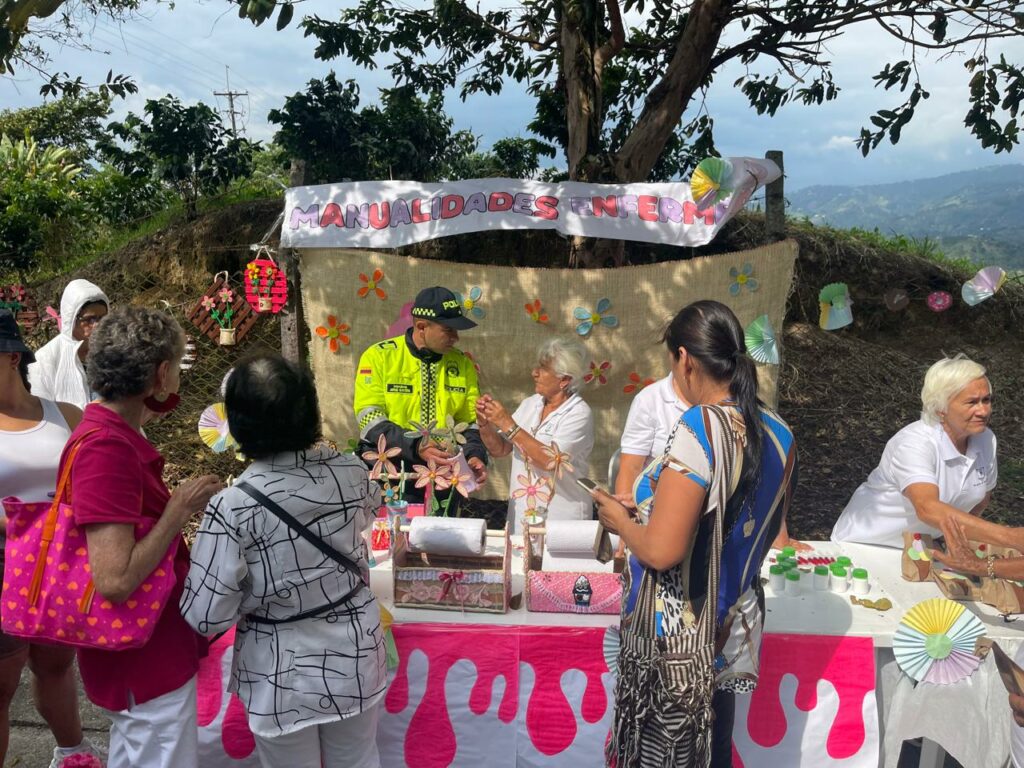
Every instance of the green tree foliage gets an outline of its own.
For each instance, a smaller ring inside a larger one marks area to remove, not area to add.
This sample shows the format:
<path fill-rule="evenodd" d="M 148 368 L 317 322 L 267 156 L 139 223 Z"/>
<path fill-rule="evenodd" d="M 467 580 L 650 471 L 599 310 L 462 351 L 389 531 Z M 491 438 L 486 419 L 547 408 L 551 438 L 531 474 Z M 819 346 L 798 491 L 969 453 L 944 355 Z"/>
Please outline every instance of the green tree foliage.
<path fill-rule="evenodd" d="M 249 177 L 253 166 L 253 156 L 259 145 L 234 136 L 224 126 L 218 113 L 203 103 L 187 107 L 171 95 L 161 99 L 147 101 L 143 118 L 130 112 L 123 122 L 113 122 L 107 127 L 111 135 L 98 142 L 97 147 L 101 157 L 131 179 L 151 179 L 169 185 L 183 201 L 188 219 L 196 217 L 199 197 L 224 191 L 232 180 Z"/>
<path fill-rule="evenodd" d="M 95 93 L 85 93 L 78 97 L 66 96 L 37 106 L 13 110 L 0 110 L 0 133 L 13 137 L 22 137 L 28 132 L 41 147 L 53 146 L 68 148 L 72 160 L 81 166 L 93 157 L 93 144 L 105 133 L 101 122 L 107 119 L 111 112 L 111 98 Z"/>
<path fill-rule="evenodd" d="M 359 108 L 359 87 L 354 81 L 339 82 L 332 71 L 322 80 L 310 80 L 306 90 L 287 97 L 282 108 L 271 110 L 267 120 L 280 126 L 274 141 L 284 148 L 289 156 L 306 161 L 309 178 L 319 182 L 337 181 L 346 178 L 359 180 L 401 178 L 429 181 L 447 177 L 452 164 L 476 150 L 476 138 L 467 131 L 452 132 L 452 119 L 444 113 L 441 95 L 433 94 L 425 101 L 417 97 L 411 87 L 381 90 L 381 104 Z"/>
<path fill-rule="evenodd" d="M 73 163 L 70 149 L 51 146 L 43 148 L 29 136 L 15 141 L 5 135 L 0 138 L 0 273 L 16 272 L 23 281 L 48 257 L 52 265 L 75 244 L 83 241 L 83 231 L 89 227 L 88 209 L 81 197 L 75 183 L 82 169 Z"/>
<path fill-rule="evenodd" d="M 556 148 L 537 140 L 518 137 L 497 140 L 489 153 L 473 152 L 455 161 L 452 166 L 450 176 L 459 179 L 494 177 L 523 178 L 533 178 L 537 176 L 540 166 L 542 156 L 554 157 Z"/>

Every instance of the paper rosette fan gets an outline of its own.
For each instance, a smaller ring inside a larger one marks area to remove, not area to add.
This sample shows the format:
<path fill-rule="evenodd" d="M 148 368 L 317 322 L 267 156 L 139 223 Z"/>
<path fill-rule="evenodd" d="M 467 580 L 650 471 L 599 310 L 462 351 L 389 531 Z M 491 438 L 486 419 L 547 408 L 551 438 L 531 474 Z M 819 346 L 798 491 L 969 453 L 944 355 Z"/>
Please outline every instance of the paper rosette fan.
<path fill-rule="evenodd" d="M 933 598 L 917 604 L 905 614 L 893 638 L 894 655 L 900 668 L 915 681 L 944 685 L 957 682 L 970 676 L 981 665 L 981 659 L 973 653 L 977 639 L 984 635 L 984 626 L 979 618 L 960 604 L 944 598 Z"/>
<path fill-rule="evenodd" d="M 747 351 L 751 358 L 760 363 L 779 365 L 779 354 L 778 343 L 775 330 L 772 325 L 767 314 L 763 314 L 750 323 L 745 330 L 745 342 Z"/>
<path fill-rule="evenodd" d="M 969 306 L 975 306 L 993 296 L 1003 285 L 1007 279 L 1005 271 L 997 266 L 990 266 L 979 270 L 972 279 L 964 283 L 962 287 L 962 298 Z"/>
<path fill-rule="evenodd" d="M 605 629 L 603 641 L 603 655 L 609 670 L 612 674 L 618 675 L 618 656 L 621 643 L 619 626 L 610 626 Z"/>
<path fill-rule="evenodd" d="M 694 170 L 690 181 L 691 193 L 695 203 L 700 210 L 704 210 L 727 198 L 733 191 L 729 183 L 733 172 L 733 167 L 729 161 L 719 157 L 709 157 L 701 161 Z"/>
<path fill-rule="evenodd" d="M 198 427 L 199 435 L 203 442 L 215 452 L 220 453 L 230 450 L 237 450 L 239 446 L 229 432 L 225 403 L 218 402 L 206 408 L 200 416 Z"/>
<path fill-rule="evenodd" d="M 820 309 L 821 311 L 819 323 L 820 327 L 825 330 L 835 330 L 849 325 L 853 322 L 850 296 L 847 285 L 843 283 L 831 283 L 822 288 L 819 294 Z"/>

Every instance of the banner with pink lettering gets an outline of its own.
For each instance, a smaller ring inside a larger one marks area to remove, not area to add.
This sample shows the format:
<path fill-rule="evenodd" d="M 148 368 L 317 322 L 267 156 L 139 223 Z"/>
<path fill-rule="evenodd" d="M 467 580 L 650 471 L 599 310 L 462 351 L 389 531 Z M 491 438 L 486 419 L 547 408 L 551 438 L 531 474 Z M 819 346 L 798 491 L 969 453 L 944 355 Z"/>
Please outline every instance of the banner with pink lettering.
<path fill-rule="evenodd" d="M 492 768 L 552 768 L 603 765 L 603 749 L 611 724 L 614 657 L 617 646 L 616 629 L 439 624 L 406 624 L 393 626 L 400 662 L 384 701 L 377 734 L 383 768 L 441 768 L 476 765 Z M 875 659 L 871 638 L 765 635 L 760 683 L 753 696 L 738 695 L 734 738 L 734 763 L 738 768 L 771 765 L 812 766 L 816 768 L 873 768 L 878 765 L 879 731 L 875 692 Z M 200 767 L 205 768 L 260 768 L 240 700 L 223 692 L 230 674 L 231 636 L 219 639 L 200 669 L 199 684 Z"/>
<path fill-rule="evenodd" d="M 551 229 L 570 235 L 661 243 L 693 247 L 709 243 L 725 223 L 746 204 L 755 190 L 779 177 L 779 168 L 767 159 L 729 158 L 727 175 L 715 180 L 716 192 L 701 199 L 702 207 L 695 203 L 689 183 L 645 183 L 608 185 L 573 182 L 550 184 L 527 180 L 500 178 L 475 179 L 431 184 L 408 181 L 365 181 L 290 188 L 286 193 L 281 246 L 297 248 L 332 248 L 336 247 L 393 248 L 425 240 L 484 230 Z"/>

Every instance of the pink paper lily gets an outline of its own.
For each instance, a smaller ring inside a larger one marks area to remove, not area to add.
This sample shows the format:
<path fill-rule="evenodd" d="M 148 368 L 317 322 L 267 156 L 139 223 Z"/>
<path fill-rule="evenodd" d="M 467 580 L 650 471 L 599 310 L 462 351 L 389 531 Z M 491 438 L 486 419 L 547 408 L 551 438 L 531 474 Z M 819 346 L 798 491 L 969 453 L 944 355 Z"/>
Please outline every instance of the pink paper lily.
<path fill-rule="evenodd" d="M 208 296 L 203 296 L 201 300 L 201 305 L 206 311 L 210 311 L 214 309 L 216 305 L 216 301 L 212 297 Z"/>
<path fill-rule="evenodd" d="M 385 477 L 384 473 L 386 469 L 387 476 L 398 475 L 398 469 L 390 459 L 401 453 L 401 447 L 387 448 L 385 436 L 382 434 L 378 438 L 376 451 L 367 451 L 362 454 L 362 458 L 366 461 L 371 462 L 375 462 L 371 472 L 371 476 L 381 477 Z"/>
<path fill-rule="evenodd" d="M 229 288 L 225 287 L 219 291 L 217 295 L 221 302 L 229 305 L 233 302 L 234 298 L 233 291 Z"/>
<path fill-rule="evenodd" d="M 468 499 L 469 492 L 465 486 L 465 484 L 469 482 L 472 477 L 468 474 L 455 474 L 454 467 L 449 482 L 449 487 L 463 496 L 463 497 Z"/>
<path fill-rule="evenodd" d="M 564 472 L 574 473 L 574 466 L 570 462 L 570 455 L 560 451 L 557 443 L 553 442 L 550 445 L 543 448 L 544 455 L 550 459 L 545 468 L 552 473 L 555 478 L 561 479 Z"/>
<path fill-rule="evenodd" d="M 546 477 L 534 479 L 528 475 L 519 475 L 517 478 L 521 487 L 512 492 L 512 498 L 517 499 L 525 497 L 526 503 L 528 509 L 535 509 L 538 500 L 545 504 L 549 502 L 552 497 L 550 486 L 550 480 Z"/>
<path fill-rule="evenodd" d="M 451 475 L 451 466 L 447 464 L 438 465 L 434 459 L 429 459 L 427 465 L 414 465 L 412 469 L 416 472 L 417 478 L 415 485 L 416 488 L 423 488 L 429 486 L 437 490 L 444 490 L 448 488 L 450 484 L 449 480 Z"/>

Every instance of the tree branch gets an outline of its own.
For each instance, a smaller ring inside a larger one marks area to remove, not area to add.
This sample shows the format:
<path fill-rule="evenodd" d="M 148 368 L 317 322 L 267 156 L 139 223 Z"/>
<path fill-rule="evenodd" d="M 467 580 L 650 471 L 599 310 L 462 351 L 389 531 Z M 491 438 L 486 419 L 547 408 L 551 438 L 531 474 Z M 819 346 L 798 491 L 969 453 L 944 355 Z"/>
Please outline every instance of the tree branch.
<path fill-rule="evenodd" d="M 625 44 L 625 35 L 620 8 L 617 0 L 605 0 L 611 26 L 611 37 L 597 51 L 595 55 L 595 70 L 600 73 L 604 65 L 622 50 Z"/>

